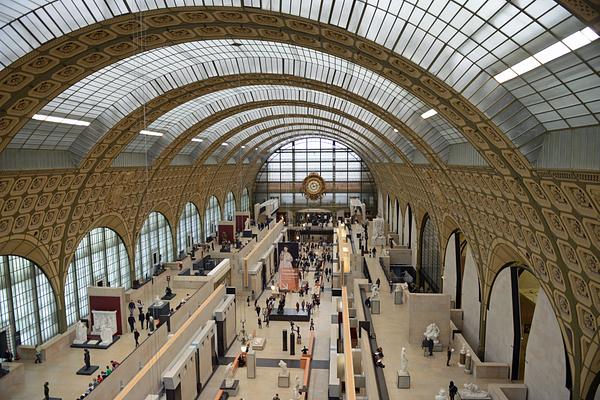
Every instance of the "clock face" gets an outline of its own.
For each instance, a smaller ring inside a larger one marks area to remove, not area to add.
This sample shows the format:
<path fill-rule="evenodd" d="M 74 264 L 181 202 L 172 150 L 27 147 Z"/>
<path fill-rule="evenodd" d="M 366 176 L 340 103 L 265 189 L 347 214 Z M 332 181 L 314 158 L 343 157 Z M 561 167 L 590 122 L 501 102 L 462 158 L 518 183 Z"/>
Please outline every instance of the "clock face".
<path fill-rule="evenodd" d="M 316 173 L 310 173 L 304 180 L 303 185 L 303 189 L 306 196 L 307 197 L 312 200 L 317 200 L 322 196 L 325 191 L 325 183 L 322 177 Z"/>

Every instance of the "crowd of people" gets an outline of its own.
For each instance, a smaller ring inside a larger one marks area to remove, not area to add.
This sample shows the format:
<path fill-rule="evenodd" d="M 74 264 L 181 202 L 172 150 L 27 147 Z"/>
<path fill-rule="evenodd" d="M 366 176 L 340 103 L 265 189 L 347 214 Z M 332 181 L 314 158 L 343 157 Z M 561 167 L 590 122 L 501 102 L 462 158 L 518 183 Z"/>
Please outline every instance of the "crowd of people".
<path fill-rule="evenodd" d="M 111 374 L 120 364 L 118 361 L 111 360 L 109 365 L 106 366 L 104 370 L 94 378 L 88 385 L 88 387 L 85 392 L 80 395 L 76 400 L 81 400 L 88 396 L 91 392 Z"/>

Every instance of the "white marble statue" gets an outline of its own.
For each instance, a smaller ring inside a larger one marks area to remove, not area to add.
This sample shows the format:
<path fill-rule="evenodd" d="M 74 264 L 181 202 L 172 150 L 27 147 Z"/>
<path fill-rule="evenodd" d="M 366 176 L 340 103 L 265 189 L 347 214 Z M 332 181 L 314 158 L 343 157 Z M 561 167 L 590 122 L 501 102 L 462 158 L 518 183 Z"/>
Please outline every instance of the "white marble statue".
<path fill-rule="evenodd" d="M 298 391 L 300 389 L 302 385 L 301 384 L 300 379 L 298 375 L 295 375 L 295 387 Z"/>
<path fill-rule="evenodd" d="M 378 299 L 379 297 L 379 288 L 376 283 L 373 283 L 371 287 L 371 291 L 372 293 L 371 298 L 374 299 Z"/>
<path fill-rule="evenodd" d="M 435 398 L 435 400 L 447 400 L 448 398 L 444 389 L 440 389 L 438 393 Z"/>
<path fill-rule="evenodd" d="M 117 332 L 117 326 L 116 311 L 92 310 L 93 320 L 94 322 L 92 332 L 93 335 L 101 335 L 103 326 L 108 326 L 113 334 Z"/>
<path fill-rule="evenodd" d="M 299 389 L 298 387 L 294 387 L 293 392 L 293 400 L 300 400 L 300 394 Z"/>
<path fill-rule="evenodd" d="M 113 332 L 112 328 L 107 325 L 105 325 L 101 328 L 100 339 L 101 337 L 101 342 L 103 345 L 107 345 L 113 342 Z"/>
<path fill-rule="evenodd" d="M 400 365 L 400 374 L 402 375 L 406 375 L 408 372 L 408 361 L 406 353 L 406 349 L 407 348 L 403 347 L 401 352 Z"/>
<path fill-rule="evenodd" d="M 476 384 L 472 383 L 468 383 L 463 385 L 463 389 L 460 390 L 461 396 L 461 397 L 476 398 L 485 398 L 489 396 L 488 392 L 480 389 Z"/>
<path fill-rule="evenodd" d="M 280 254 L 280 267 L 287 267 L 292 268 L 292 263 L 293 259 L 292 255 L 291 255 L 288 250 L 288 246 L 284 247 Z"/>
<path fill-rule="evenodd" d="M 432 323 L 427 326 L 427 327 L 424 333 L 424 336 L 428 339 L 432 339 L 435 344 L 439 343 L 438 336 L 439 338 L 440 330 L 436 323 Z"/>
<path fill-rule="evenodd" d="M 233 364 L 231 361 L 226 367 L 226 376 L 225 383 L 226 387 L 232 387 L 234 384 L 234 371 Z"/>
<path fill-rule="evenodd" d="M 76 322 L 76 332 L 75 339 L 73 343 L 76 344 L 82 344 L 87 342 L 87 328 L 85 324 L 81 321 Z"/>
<path fill-rule="evenodd" d="M 288 372 L 287 363 L 286 363 L 282 360 L 280 360 L 280 362 L 278 364 L 280 368 L 279 376 L 287 376 L 288 374 Z"/>
<path fill-rule="evenodd" d="M 462 354 L 466 354 L 466 345 L 463 343 L 460 353 Z"/>
<path fill-rule="evenodd" d="M 248 218 L 246 218 L 244 222 L 244 228 L 246 231 L 250 230 L 250 219 Z"/>
<path fill-rule="evenodd" d="M 374 246 L 379 245 L 383 245 L 385 242 L 384 232 L 385 222 L 383 218 L 378 217 L 378 218 L 373 219 L 372 224 L 372 245 Z"/>

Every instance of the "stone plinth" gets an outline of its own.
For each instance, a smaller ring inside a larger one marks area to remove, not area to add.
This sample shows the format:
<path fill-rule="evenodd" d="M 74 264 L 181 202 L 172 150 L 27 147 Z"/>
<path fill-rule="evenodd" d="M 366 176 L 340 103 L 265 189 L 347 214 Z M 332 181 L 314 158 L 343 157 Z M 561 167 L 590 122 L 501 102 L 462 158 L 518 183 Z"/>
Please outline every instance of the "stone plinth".
<path fill-rule="evenodd" d="M 278 378 L 278 387 L 284 388 L 288 388 L 290 385 L 290 374 L 288 370 L 287 374 L 285 374 L 279 373 Z"/>

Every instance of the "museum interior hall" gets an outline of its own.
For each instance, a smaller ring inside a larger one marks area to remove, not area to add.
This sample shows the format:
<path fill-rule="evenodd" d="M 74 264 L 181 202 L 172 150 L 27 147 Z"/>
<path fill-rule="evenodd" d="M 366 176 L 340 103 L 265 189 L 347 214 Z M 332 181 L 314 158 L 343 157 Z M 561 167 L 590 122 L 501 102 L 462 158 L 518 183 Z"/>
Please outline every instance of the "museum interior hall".
<path fill-rule="evenodd" d="M 600 0 L 0 0 L 0 400 L 600 400 Z"/>

